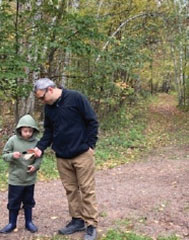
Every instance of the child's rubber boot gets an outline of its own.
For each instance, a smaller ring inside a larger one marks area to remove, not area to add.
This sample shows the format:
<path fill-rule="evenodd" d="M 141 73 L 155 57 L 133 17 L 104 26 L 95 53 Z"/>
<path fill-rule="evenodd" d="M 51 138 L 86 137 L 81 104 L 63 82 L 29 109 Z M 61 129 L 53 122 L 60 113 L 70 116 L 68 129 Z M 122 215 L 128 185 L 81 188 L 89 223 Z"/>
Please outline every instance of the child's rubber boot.
<path fill-rule="evenodd" d="M 0 233 L 9 233 L 13 231 L 16 227 L 17 218 L 18 214 L 18 210 L 9 210 L 9 222 L 4 228 L 0 230 Z"/>
<path fill-rule="evenodd" d="M 25 228 L 29 231 L 33 233 L 34 233 L 38 231 L 38 228 L 33 224 L 32 219 L 32 208 L 26 208 L 25 210 L 24 208 L 25 218 Z"/>

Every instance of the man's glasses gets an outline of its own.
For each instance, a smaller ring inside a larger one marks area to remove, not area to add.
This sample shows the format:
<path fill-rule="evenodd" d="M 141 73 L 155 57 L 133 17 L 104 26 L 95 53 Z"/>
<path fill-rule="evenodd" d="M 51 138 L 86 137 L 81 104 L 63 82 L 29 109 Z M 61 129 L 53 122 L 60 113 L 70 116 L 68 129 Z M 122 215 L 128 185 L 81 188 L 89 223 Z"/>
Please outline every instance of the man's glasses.
<path fill-rule="evenodd" d="M 44 94 L 40 97 L 37 98 L 42 101 L 45 99 L 45 98 L 47 91 L 48 93 L 48 88 L 46 89 L 45 90 Z"/>

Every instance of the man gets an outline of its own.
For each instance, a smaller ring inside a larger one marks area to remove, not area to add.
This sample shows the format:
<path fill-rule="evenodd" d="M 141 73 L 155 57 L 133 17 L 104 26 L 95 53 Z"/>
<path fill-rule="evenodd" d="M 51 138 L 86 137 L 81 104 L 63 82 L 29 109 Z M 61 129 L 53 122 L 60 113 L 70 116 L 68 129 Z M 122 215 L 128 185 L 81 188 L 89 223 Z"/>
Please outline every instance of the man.
<path fill-rule="evenodd" d="M 92 240 L 96 239 L 97 233 L 96 229 L 98 221 L 97 218 L 97 207 L 95 191 L 95 180 L 94 149 L 97 140 L 98 128 L 98 124 L 95 113 L 87 100 L 80 92 L 64 89 L 57 88 L 54 82 L 47 78 L 42 78 L 37 80 L 34 85 L 36 97 L 45 104 L 44 134 L 34 150 L 36 157 L 41 156 L 45 149 L 50 146 L 55 152 L 57 160 L 57 166 L 61 180 L 66 191 L 68 202 L 69 210 L 72 220 L 63 228 L 59 230 L 59 234 L 65 235 L 80 231 L 86 230 L 84 240 Z"/>

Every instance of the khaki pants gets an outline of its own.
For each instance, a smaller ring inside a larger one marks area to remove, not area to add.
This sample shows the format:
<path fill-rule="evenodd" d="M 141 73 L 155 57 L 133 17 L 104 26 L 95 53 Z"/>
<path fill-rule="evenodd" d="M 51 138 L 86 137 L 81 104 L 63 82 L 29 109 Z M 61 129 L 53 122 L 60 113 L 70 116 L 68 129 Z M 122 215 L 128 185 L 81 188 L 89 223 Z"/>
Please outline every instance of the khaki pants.
<path fill-rule="evenodd" d="M 97 226 L 98 221 L 97 218 L 98 214 L 97 210 L 97 206 L 95 190 L 95 168 L 94 159 L 92 154 L 90 150 L 74 158 L 70 159 L 57 158 L 57 166 L 60 176 L 61 180 L 66 191 L 68 201 L 69 211 L 70 215 L 75 218 L 81 218 L 89 225 Z"/>

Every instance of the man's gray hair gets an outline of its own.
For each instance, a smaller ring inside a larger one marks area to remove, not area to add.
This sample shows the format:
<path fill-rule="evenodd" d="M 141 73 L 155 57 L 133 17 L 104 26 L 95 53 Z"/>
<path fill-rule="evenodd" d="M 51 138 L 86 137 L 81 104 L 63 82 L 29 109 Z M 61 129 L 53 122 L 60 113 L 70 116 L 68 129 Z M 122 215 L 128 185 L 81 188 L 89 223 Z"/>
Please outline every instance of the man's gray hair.
<path fill-rule="evenodd" d="M 48 78 L 41 78 L 37 80 L 34 84 L 34 91 L 40 90 L 44 90 L 48 88 L 49 87 L 56 87 L 56 85 L 53 81 Z"/>

